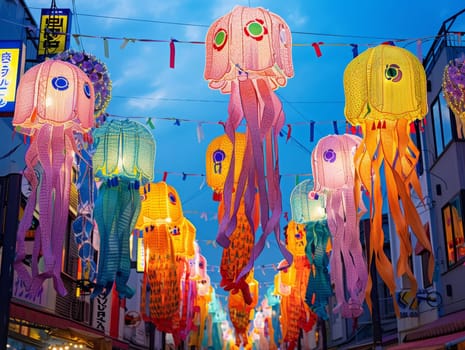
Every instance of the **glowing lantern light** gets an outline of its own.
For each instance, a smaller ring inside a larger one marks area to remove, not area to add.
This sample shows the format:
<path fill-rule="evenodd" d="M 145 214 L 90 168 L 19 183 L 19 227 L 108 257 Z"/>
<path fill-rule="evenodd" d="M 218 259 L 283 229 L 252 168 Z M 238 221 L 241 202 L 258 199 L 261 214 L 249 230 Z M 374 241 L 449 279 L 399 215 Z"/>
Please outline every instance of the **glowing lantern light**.
<path fill-rule="evenodd" d="M 253 263 L 263 250 L 268 234 L 274 231 L 279 248 L 286 259 L 291 263 L 292 257 L 280 240 L 279 220 L 282 212 L 282 203 L 279 185 L 279 170 L 277 138 L 284 122 L 284 115 L 281 102 L 273 90 L 286 85 L 288 78 L 293 76 L 291 33 L 286 23 L 278 16 L 262 8 L 255 8 L 236 6 L 232 11 L 214 22 L 209 28 L 206 38 L 206 62 L 204 76 L 211 88 L 220 90 L 224 93 L 230 93 L 229 116 L 225 126 L 226 133 L 236 150 L 235 132 L 244 117 L 246 121 L 246 147 L 234 201 L 232 197 L 235 172 L 229 170 L 224 187 L 225 215 L 220 225 L 216 241 L 225 248 L 230 245 L 230 238 L 236 226 L 236 215 L 241 201 L 245 195 L 247 205 L 245 209 L 248 217 L 252 216 L 254 198 L 257 186 L 260 205 L 260 214 L 262 235 L 256 242 L 250 261 L 240 274 L 239 279 L 245 276 L 253 267 Z"/>
<path fill-rule="evenodd" d="M 463 138 L 465 129 L 465 75 L 465 57 L 461 57 L 450 61 L 446 66 L 443 73 L 443 78 L 442 87 L 444 96 L 448 105 L 452 110 L 456 118 L 457 130 L 457 135 Z"/>
<path fill-rule="evenodd" d="M 293 253 L 293 264 L 287 269 L 289 293 L 282 295 L 281 302 L 281 308 L 283 335 L 283 342 L 288 344 L 287 348 L 294 349 L 297 343 L 301 328 L 306 330 L 312 328 L 316 321 L 316 316 L 305 302 L 305 295 L 310 273 L 310 264 L 305 252 L 306 246 L 306 237 L 305 226 L 290 220 L 285 231 L 287 249 Z M 278 273 L 283 275 L 283 270 Z M 281 284 L 283 279 L 281 276 Z"/>
<path fill-rule="evenodd" d="M 314 186 L 312 178 L 303 181 L 296 185 L 292 191 L 290 196 L 291 214 L 292 220 L 299 224 L 305 224 L 321 220 L 326 220 L 327 217 L 325 209 L 325 198 L 324 194 L 319 194 L 314 191 Z M 310 193 L 311 198 L 308 197 Z"/>
<path fill-rule="evenodd" d="M 267 307 L 264 307 L 269 336 L 269 350 L 276 350 L 282 335 L 281 333 L 280 314 L 280 296 L 274 292 L 275 286 L 270 286 L 266 292 L 266 296 L 264 300 L 266 303 Z"/>
<path fill-rule="evenodd" d="M 328 298 L 333 294 L 330 282 L 330 277 L 328 271 L 329 259 L 327 251 L 330 241 L 330 234 L 327 222 L 327 218 L 325 206 L 325 197 L 324 193 L 318 193 L 314 191 L 314 186 L 312 178 L 303 181 L 296 185 L 292 191 L 290 196 L 292 219 L 297 223 L 305 225 L 306 239 L 305 253 L 311 266 L 307 287 L 305 300 L 307 304 L 318 316 L 324 319 L 328 319 L 328 315 L 326 311 L 326 307 L 328 303 Z"/>
<path fill-rule="evenodd" d="M 190 292 L 191 296 L 195 292 L 193 309 L 195 310 L 196 317 L 195 315 L 193 322 L 196 328 L 191 331 L 189 339 L 189 346 L 194 346 L 200 349 L 205 333 L 205 327 L 208 315 L 208 305 L 211 300 L 212 290 L 210 279 L 207 273 L 207 261 L 205 257 L 200 254 L 200 250 L 197 243 L 195 243 L 195 257 L 193 262 L 191 262 L 191 271 L 190 276 L 191 282 L 195 285 Z"/>
<path fill-rule="evenodd" d="M 95 146 L 95 152 L 93 158 L 94 173 L 97 180 L 101 181 L 95 205 L 94 214 L 97 223 L 100 240 L 98 271 L 96 286 L 92 294 L 93 298 L 101 293 L 108 294 L 115 282 L 120 298 L 132 297 L 134 290 L 127 285 L 130 272 L 130 262 L 129 239 L 133 230 L 141 208 L 141 198 L 138 189 L 153 178 L 155 155 L 155 142 L 149 130 L 139 123 L 127 120 L 122 121 L 113 120 L 105 123 L 94 132 Z"/>
<path fill-rule="evenodd" d="M 184 218 L 182 208 L 181 201 L 177 192 L 173 187 L 163 181 L 147 184 L 141 191 L 145 198 L 142 202 L 141 214 L 144 227 L 144 250 L 146 254 L 146 261 L 143 282 L 143 291 L 148 285 L 149 295 L 149 302 L 148 313 L 146 309 L 146 297 L 144 292 L 141 304 L 142 312 L 156 325 L 157 329 L 173 334 L 176 345 L 180 340 L 181 275 L 179 271 L 172 236 L 178 234 Z"/>
<path fill-rule="evenodd" d="M 93 127 L 94 91 L 89 79 L 80 69 L 73 65 L 65 62 L 50 60 L 35 66 L 27 71 L 22 78 L 18 87 L 13 124 L 19 132 L 31 136 L 31 144 L 25 156 L 26 164 L 24 175 L 33 188 L 27 203 L 24 216 L 19 226 L 17 240 L 17 252 L 15 267 L 19 276 L 35 294 L 45 279 L 53 278 L 55 290 L 62 296 L 67 293 L 60 276 L 61 272 L 63 243 L 68 216 L 72 166 L 75 154 L 79 153 L 74 134 L 87 132 Z M 31 224 L 35 205 L 39 204 L 40 224 L 36 232 L 32 260 L 32 278 L 22 261 L 26 257 L 25 234 Z M 39 251 L 43 255 L 44 268 L 41 272 L 38 267 Z"/>
<path fill-rule="evenodd" d="M 234 165 L 234 175 L 233 188 L 237 187 L 239 176 L 241 172 L 246 143 L 245 134 L 237 132 L 235 134 L 235 146 L 233 149 L 233 145 L 227 134 L 224 134 L 217 137 L 210 142 L 207 148 L 206 155 L 206 183 L 213 189 L 214 193 L 213 198 L 217 201 L 222 201 L 223 190 L 230 167 Z M 234 162 L 230 161 L 234 158 Z"/>
<path fill-rule="evenodd" d="M 363 253 L 359 236 L 359 217 L 365 212 L 364 208 L 359 212 L 356 203 L 362 205 L 360 188 L 354 184 L 354 167 L 353 156 L 361 140 L 358 136 L 345 134 L 343 135 L 329 135 L 320 139 L 312 153 L 312 170 L 314 174 L 315 186 L 315 192 L 326 194 L 326 203 L 327 221 L 332 237 L 332 253 L 330 261 L 331 281 L 335 288 L 337 304 L 333 311 L 340 312 L 343 317 L 350 318 L 358 318 L 363 312 L 362 304 L 364 300 L 368 275 L 367 266 L 363 257 Z M 345 297 L 345 288 L 349 296 L 348 302 Z"/>
<path fill-rule="evenodd" d="M 222 325 L 226 320 L 227 317 L 217 296 L 214 289 L 212 289 L 210 302 L 208 304 L 208 311 L 209 315 L 207 319 L 207 324 L 205 336 L 202 341 L 202 348 L 222 349 L 225 342 L 223 338 L 223 334 Z"/>
<path fill-rule="evenodd" d="M 248 344 L 248 329 L 250 320 L 253 319 L 253 311 L 258 302 L 258 292 L 259 294 L 258 282 L 254 278 L 252 269 L 247 277 L 246 281 L 248 284 L 252 299 L 252 303 L 246 303 L 245 298 L 241 290 L 237 292 L 230 292 L 228 300 L 229 313 L 231 321 L 235 330 L 236 346 L 241 347 L 242 344 L 245 348 Z"/>
<path fill-rule="evenodd" d="M 379 45 L 364 52 L 351 61 L 347 66 L 344 73 L 344 90 L 346 98 L 345 113 L 347 121 L 353 125 L 361 125 L 363 138 L 354 156 L 356 176 L 354 185 L 359 188 L 361 184 L 369 194 L 371 211 L 368 265 L 374 262 L 379 273 L 393 296 L 396 289 L 393 270 L 390 261 L 383 251 L 384 233 L 382 227 L 382 199 L 380 168 L 384 168 L 389 208 L 400 242 L 400 253 L 397 265 L 397 273 L 400 277 L 405 274 L 411 282 L 412 291 L 417 289 L 417 282 L 407 262 L 412 251 L 409 229 L 410 226 L 418 241 L 431 253 L 429 264 L 429 275 L 432 276 L 434 264 L 430 241 L 427 237 L 419 215 L 411 198 L 411 188 L 419 198 L 423 198 L 416 170 L 419 152 L 409 135 L 409 124 L 414 120 L 424 118 L 427 112 L 426 81 L 425 71 L 415 55 L 404 49 L 388 45 Z M 367 296 L 371 289 L 371 278 L 368 279 Z M 394 299 L 395 311 L 399 314 L 398 305 Z M 371 301 L 367 298 L 368 305 L 371 309 Z"/>

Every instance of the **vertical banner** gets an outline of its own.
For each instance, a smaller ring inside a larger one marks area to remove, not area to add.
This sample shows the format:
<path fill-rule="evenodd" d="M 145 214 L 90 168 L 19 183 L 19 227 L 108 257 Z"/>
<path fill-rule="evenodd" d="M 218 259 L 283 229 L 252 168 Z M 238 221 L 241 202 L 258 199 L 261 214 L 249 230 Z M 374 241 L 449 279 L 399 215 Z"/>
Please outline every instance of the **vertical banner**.
<path fill-rule="evenodd" d="M 112 295 L 111 293 L 105 297 L 103 294 L 98 295 L 94 300 L 94 307 L 93 314 L 92 327 L 100 331 L 104 332 L 104 334 L 109 335 L 110 331 L 111 317 Z"/>
<path fill-rule="evenodd" d="M 25 49 L 24 44 L 20 41 L 0 41 L 0 116 L 11 116 L 14 111 L 17 85 L 21 76 L 24 71 L 25 61 Z"/>
<path fill-rule="evenodd" d="M 70 9 L 59 9 L 55 8 L 53 9 L 42 9 L 41 11 L 38 56 L 41 60 L 49 56 L 53 56 L 66 50 L 69 48 L 71 25 L 71 13 Z"/>

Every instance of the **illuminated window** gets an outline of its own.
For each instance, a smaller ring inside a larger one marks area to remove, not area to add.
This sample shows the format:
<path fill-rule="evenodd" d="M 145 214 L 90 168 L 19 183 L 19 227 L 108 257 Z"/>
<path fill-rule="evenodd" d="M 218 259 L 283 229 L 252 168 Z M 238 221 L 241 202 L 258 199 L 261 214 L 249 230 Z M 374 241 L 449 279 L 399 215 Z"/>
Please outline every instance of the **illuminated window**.
<path fill-rule="evenodd" d="M 448 266 L 452 266 L 465 258 L 464 232 L 463 229 L 463 200 L 465 191 L 463 191 L 455 197 L 447 204 L 443 207 L 442 212 L 443 225 L 446 245 L 446 254 L 448 261 Z"/>

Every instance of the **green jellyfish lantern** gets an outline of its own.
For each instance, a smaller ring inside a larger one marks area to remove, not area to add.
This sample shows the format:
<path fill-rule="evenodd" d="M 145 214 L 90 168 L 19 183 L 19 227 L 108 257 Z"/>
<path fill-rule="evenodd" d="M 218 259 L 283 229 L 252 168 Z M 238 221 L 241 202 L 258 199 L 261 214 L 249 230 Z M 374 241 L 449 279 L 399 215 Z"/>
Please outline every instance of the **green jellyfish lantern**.
<path fill-rule="evenodd" d="M 100 244 L 98 270 L 96 286 L 92 294 L 93 298 L 101 293 L 108 294 L 115 283 L 120 298 L 131 297 L 135 292 L 127 285 L 130 269 L 129 238 L 140 212 L 141 202 L 139 187 L 153 180 L 155 153 L 155 141 L 150 131 L 140 123 L 128 120 L 113 120 L 105 123 L 94 131 L 95 153 L 92 160 L 96 179 L 101 181 L 95 205 L 94 214 L 100 236 Z"/>

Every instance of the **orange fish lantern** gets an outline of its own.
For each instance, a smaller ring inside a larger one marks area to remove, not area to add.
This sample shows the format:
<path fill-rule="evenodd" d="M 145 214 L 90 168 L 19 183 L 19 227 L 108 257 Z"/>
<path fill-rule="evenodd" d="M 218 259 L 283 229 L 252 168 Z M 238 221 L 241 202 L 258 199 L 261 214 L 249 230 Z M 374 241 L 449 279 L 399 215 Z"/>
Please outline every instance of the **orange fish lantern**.
<path fill-rule="evenodd" d="M 220 270 L 222 278 L 220 284 L 226 291 L 242 289 L 244 295 L 248 304 L 252 301 L 251 296 L 248 290 L 248 285 L 245 281 L 247 274 L 241 277 L 239 276 L 251 259 L 255 238 L 254 233 L 257 229 L 259 220 L 259 215 L 258 200 L 254 197 L 254 206 L 252 214 L 252 220 L 246 216 L 246 211 L 244 199 L 241 200 L 235 217 L 236 221 L 235 229 L 229 239 L 230 243 L 228 247 L 223 248 Z M 225 207 L 229 207 L 230 212 L 234 209 L 225 204 L 225 198 L 223 198 L 223 191 L 226 178 L 231 166 L 235 166 L 234 171 L 233 191 L 232 198 L 236 195 L 235 188 L 237 187 L 246 143 L 245 134 L 236 132 L 235 134 L 236 144 L 235 150 L 231 141 L 226 133 L 216 138 L 208 145 L 206 155 L 206 182 L 214 191 L 214 198 L 220 201 L 218 212 L 218 219 L 221 222 L 225 216 Z"/>
<path fill-rule="evenodd" d="M 252 299 L 250 304 L 246 303 L 242 294 L 242 291 L 232 292 L 229 293 L 228 304 L 230 318 L 234 328 L 236 340 L 235 344 L 239 347 L 242 346 L 246 347 L 249 343 L 248 338 L 248 331 L 251 319 L 253 319 L 253 311 L 258 302 L 259 290 L 258 281 L 253 278 L 253 269 L 248 275 L 246 281 L 248 284 Z"/>
<path fill-rule="evenodd" d="M 285 258 L 290 262 L 293 258 L 281 241 L 279 223 L 282 211 L 282 197 L 279 185 L 278 136 L 285 120 L 281 102 L 273 90 L 286 85 L 287 79 L 293 76 L 291 33 L 288 26 L 281 17 L 262 8 L 236 6 L 232 11 L 215 21 L 210 27 L 206 36 L 206 61 L 204 75 L 211 88 L 230 94 L 229 115 L 225 125 L 225 130 L 235 150 L 236 146 L 235 131 L 245 117 L 246 123 L 246 146 L 240 174 L 233 201 L 234 171 L 229 171 L 224 186 L 225 215 L 218 230 L 217 242 L 226 249 L 231 243 L 231 236 L 236 227 L 236 217 L 241 201 L 245 198 L 247 216 L 251 218 L 257 189 L 260 206 L 260 215 L 262 234 L 256 242 L 249 262 L 238 277 L 244 277 L 253 267 L 253 263 L 263 250 L 267 237 L 271 232 L 275 233 L 277 244 Z M 236 165 L 230 168 L 235 169 Z"/>
<path fill-rule="evenodd" d="M 282 295 L 281 302 L 281 309 L 283 333 L 283 342 L 287 343 L 289 349 L 293 349 L 297 345 L 300 329 L 310 330 L 316 322 L 316 316 L 305 302 L 305 297 L 310 274 L 310 264 L 306 254 L 306 248 L 307 244 L 305 226 L 290 219 L 286 229 L 286 245 L 289 251 L 293 252 L 293 263 L 288 269 L 288 285 L 290 286 L 288 295 Z M 283 275 L 283 270 L 278 273 Z"/>
<path fill-rule="evenodd" d="M 362 186 L 370 197 L 370 235 L 368 261 L 369 267 L 374 261 L 379 274 L 394 296 L 396 288 L 393 269 L 389 260 L 383 251 L 384 235 L 382 224 L 383 201 L 380 168 L 384 169 L 389 209 L 400 243 L 400 253 L 397 265 L 398 276 L 406 275 L 411 282 L 412 289 L 417 290 L 417 283 L 408 262 L 412 252 L 409 227 L 417 239 L 431 254 L 429 265 L 430 278 L 433 272 L 434 264 L 431 245 L 411 197 L 411 189 L 419 198 L 423 197 L 416 169 L 419 152 L 409 135 L 411 122 L 424 118 L 427 112 L 426 79 L 424 68 L 415 55 L 405 49 L 389 45 L 379 45 L 364 52 L 352 60 L 347 66 L 344 72 L 345 114 L 347 121 L 353 125 L 361 125 L 363 138 L 354 156 L 355 170 L 355 191 Z M 372 278 L 368 279 L 367 296 L 371 290 Z M 394 300 L 395 310 L 399 314 L 398 305 Z M 371 309 L 371 303 L 368 297 L 367 301 Z"/>
<path fill-rule="evenodd" d="M 223 248 L 222 257 L 220 267 L 220 273 L 222 277 L 220 284 L 226 291 L 234 291 L 241 290 L 247 304 L 252 303 L 252 297 L 248 288 L 249 285 L 246 280 L 250 272 L 241 277 L 241 273 L 250 260 L 253 249 L 254 241 L 254 237 L 253 232 L 257 229 L 258 221 L 258 201 L 255 201 L 255 207 L 253 213 L 253 221 L 256 227 L 251 227 L 245 212 L 246 210 L 244 200 L 242 200 L 237 213 L 237 222 L 236 227 L 231 236 L 231 243 L 227 248 Z M 218 220 L 222 222 L 224 215 L 224 201 L 220 202 Z"/>
<path fill-rule="evenodd" d="M 144 197 L 140 214 L 144 223 L 144 249 L 146 260 L 144 268 L 143 291 L 148 284 L 150 290 L 148 312 L 146 310 L 146 295 L 142 292 L 142 310 L 156 326 L 160 330 L 172 333 L 175 339 L 179 338 L 180 316 L 180 279 L 174 246 L 171 236 L 179 231 L 183 219 L 181 202 L 178 193 L 173 187 L 163 181 L 161 182 L 147 184 L 141 191 Z"/>
<path fill-rule="evenodd" d="M 15 268 L 19 276 L 26 284 L 33 294 L 37 293 L 45 279 L 52 278 L 55 290 L 62 296 L 67 294 L 61 276 L 64 234 L 67 229 L 72 169 L 75 154 L 80 154 L 74 133 L 86 134 L 94 125 L 94 90 L 90 80 L 84 72 L 74 65 L 62 61 L 48 60 L 33 67 L 24 74 L 19 83 L 14 115 L 12 122 L 18 132 L 31 136 L 31 143 L 25 156 L 26 166 L 24 177 L 31 183 L 32 190 L 26 206 L 24 215 L 18 229 Z M 25 242 L 26 232 L 30 227 L 36 205 L 40 215 L 40 224 L 36 234 L 32 256 L 32 275 L 23 262 L 27 254 Z M 39 268 L 39 260 L 43 261 L 43 269 Z M 39 259 L 39 251 L 43 258 Z"/>

